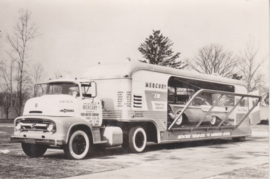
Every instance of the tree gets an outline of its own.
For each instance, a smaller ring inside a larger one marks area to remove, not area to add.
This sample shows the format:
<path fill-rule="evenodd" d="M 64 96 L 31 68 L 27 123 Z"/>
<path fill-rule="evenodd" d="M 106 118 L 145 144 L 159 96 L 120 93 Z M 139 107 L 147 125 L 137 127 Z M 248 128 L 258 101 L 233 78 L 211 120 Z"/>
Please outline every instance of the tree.
<path fill-rule="evenodd" d="M 264 100 L 265 104 L 269 105 L 269 93 L 268 91 Z"/>
<path fill-rule="evenodd" d="M 54 73 L 54 78 L 56 79 L 58 79 L 63 76 L 62 75 L 63 72 L 57 69 Z"/>
<path fill-rule="evenodd" d="M 8 119 L 9 119 L 9 116 L 12 111 L 12 107 L 14 104 L 14 98 L 13 94 L 7 91 L 2 91 L 0 94 L 0 111 L 4 113 L 5 114 L 5 118 Z"/>
<path fill-rule="evenodd" d="M 152 35 L 149 36 L 149 38 L 146 38 L 145 42 L 141 44 L 139 48 L 138 49 L 143 55 L 143 57 L 147 60 L 140 60 L 141 62 L 160 65 L 162 66 L 166 66 L 178 69 L 182 69 L 186 67 L 187 66 L 184 62 L 180 61 L 176 62 L 176 59 L 179 58 L 180 54 L 179 52 L 175 53 L 172 50 L 173 43 L 172 42 L 168 37 L 164 37 L 160 32 L 159 30 L 154 30 Z"/>
<path fill-rule="evenodd" d="M 194 70 L 200 73 L 211 74 L 217 74 L 221 76 L 230 78 L 234 75 L 234 70 L 238 64 L 236 58 L 234 57 L 232 52 L 230 52 L 224 51 L 222 46 L 217 44 L 212 44 L 199 49 L 197 56 L 196 55 L 194 59 L 193 60 L 189 62 L 190 67 Z"/>
<path fill-rule="evenodd" d="M 31 81 L 33 86 L 32 91 L 31 89 L 33 96 L 35 93 L 35 88 L 34 88 L 36 84 L 41 83 L 44 79 L 46 75 L 45 69 L 44 69 L 43 65 L 39 62 L 37 63 L 36 63 L 32 66 L 31 75 Z"/>
<path fill-rule="evenodd" d="M 243 53 L 240 53 L 239 60 L 240 64 L 238 67 L 243 77 L 242 79 L 244 82 L 248 92 L 251 92 L 257 89 L 258 87 L 263 85 L 263 75 L 259 70 L 260 68 L 267 59 L 268 55 L 265 59 L 259 60 L 258 59 L 258 54 L 259 48 L 254 46 L 254 42 L 250 40 L 246 45 L 246 47 Z"/>
<path fill-rule="evenodd" d="M 57 69 L 58 70 L 54 71 L 54 77 L 55 79 L 59 79 L 65 77 L 66 78 L 70 78 L 72 73 L 69 71 L 65 70 L 61 70 Z"/>
<path fill-rule="evenodd" d="M 12 49 L 8 52 L 9 58 L 17 64 L 17 72 L 18 72 L 17 76 L 15 80 L 17 84 L 17 99 L 18 101 L 16 107 L 16 111 L 18 115 L 22 114 L 23 107 L 25 102 L 29 96 L 28 92 L 29 88 L 29 83 L 30 79 L 29 75 L 26 70 L 27 64 L 27 60 L 29 49 L 29 45 L 30 41 L 31 41 L 39 35 L 38 32 L 38 27 L 34 24 L 30 24 L 30 20 L 31 14 L 28 10 L 24 11 L 23 10 L 19 12 L 20 14 L 19 19 L 15 27 L 14 28 L 14 32 L 11 36 L 8 32 L 6 35 L 6 39 L 11 48 Z"/>
<path fill-rule="evenodd" d="M 39 62 L 40 63 L 35 63 L 32 67 L 31 75 L 32 77 L 32 81 L 33 85 L 34 85 L 43 81 L 46 75 L 45 69 L 44 69 L 43 65 Z"/>
<path fill-rule="evenodd" d="M 12 107 L 14 106 L 16 97 L 15 98 L 15 94 L 13 92 L 13 82 L 14 68 L 14 64 L 12 60 L 10 64 L 9 65 L 8 61 L 2 60 L 0 63 L 0 76 L 2 81 L 0 89 L 1 89 L 0 96 L 0 111 L 2 111 L 5 115 L 6 119 L 9 119 L 9 116 L 12 111 Z"/>
<path fill-rule="evenodd" d="M 232 75 L 232 79 L 241 80 L 242 78 L 242 76 L 237 74 L 238 73 L 235 73 Z"/>

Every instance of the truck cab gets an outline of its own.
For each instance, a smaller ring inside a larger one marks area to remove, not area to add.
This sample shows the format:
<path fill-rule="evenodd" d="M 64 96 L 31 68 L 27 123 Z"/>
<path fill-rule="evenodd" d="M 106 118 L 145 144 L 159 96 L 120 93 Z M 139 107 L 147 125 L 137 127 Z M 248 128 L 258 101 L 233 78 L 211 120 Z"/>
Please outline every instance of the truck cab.
<path fill-rule="evenodd" d="M 51 80 L 46 83 L 38 84 L 35 85 L 35 97 L 28 100 L 25 105 L 23 115 L 15 119 L 14 124 L 15 125 L 14 134 L 11 138 L 11 141 L 22 143 L 22 148 L 27 155 L 31 157 L 38 157 L 43 155 L 49 147 L 63 148 L 67 157 L 74 159 L 80 159 L 85 157 L 91 147 L 95 144 L 98 146 L 103 146 L 107 143 L 106 136 L 101 137 L 101 133 L 112 133 L 111 130 L 118 131 L 121 135 L 121 131 L 117 128 L 109 128 L 105 129 L 101 127 L 102 123 L 102 102 L 97 96 L 97 84 L 93 81 L 78 79 L 58 79 L 54 80 Z M 118 144 L 122 141 L 110 141 L 111 146 Z"/>

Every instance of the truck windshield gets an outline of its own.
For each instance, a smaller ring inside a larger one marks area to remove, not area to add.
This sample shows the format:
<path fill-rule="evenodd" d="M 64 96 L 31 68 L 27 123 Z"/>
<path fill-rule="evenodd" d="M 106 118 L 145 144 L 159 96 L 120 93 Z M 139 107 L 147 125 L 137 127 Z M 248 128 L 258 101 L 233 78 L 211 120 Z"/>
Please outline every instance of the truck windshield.
<path fill-rule="evenodd" d="M 78 97 L 79 95 L 79 86 L 77 84 L 73 83 L 61 82 L 62 83 L 57 82 L 57 83 L 38 84 L 35 87 L 35 96 L 41 96 L 46 94 L 49 95 L 58 94 L 73 95 L 75 93 Z"/>

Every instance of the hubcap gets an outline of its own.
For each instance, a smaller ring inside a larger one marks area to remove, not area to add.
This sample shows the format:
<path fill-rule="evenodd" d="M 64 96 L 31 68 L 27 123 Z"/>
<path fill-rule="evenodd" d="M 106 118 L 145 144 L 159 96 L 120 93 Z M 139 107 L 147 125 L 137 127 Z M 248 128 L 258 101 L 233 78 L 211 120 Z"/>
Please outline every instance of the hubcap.
<path fill-rule="evenodd" d="M 72 142 L 72 148 L 75 154 L 79 155 L 83 153 L 84 152 L 86 147 L 86 143 L 85 138 L 81 135 L 77 135 Z"/>
<path fill-rule="evenodd" d="M 176 122 L 177 125 L 180 125 L 182 122 L 182 115 Z"/>
<path fill-rule="evenodd" d="M 139 148 L 143 147 L 144 143 L 144 136 L 142 132 L 138 132 L 135 137 L 135 143 L 138 148 Z"/>
<path fill-rule="evenodd" d="M 213 126 L 214 125 L 216 121 L 216 117 L 215 116 L 211 116 L 211 118 L 210 122 Z"/>

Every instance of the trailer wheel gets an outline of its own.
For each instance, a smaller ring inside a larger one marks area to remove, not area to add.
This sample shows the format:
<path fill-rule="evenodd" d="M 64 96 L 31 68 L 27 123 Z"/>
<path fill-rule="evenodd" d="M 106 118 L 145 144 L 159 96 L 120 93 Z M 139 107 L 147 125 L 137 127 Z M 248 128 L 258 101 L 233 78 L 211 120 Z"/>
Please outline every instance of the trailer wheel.
<path fill-rule="evenodd" d="M 215 116 L 211 116 L 210 119 L 210 124 L 213 126 L 215 126 L 217 122 L 217 117 Z"/>
<path fill-rule="evenodd" d="M 90 147 L 90 141 L 88 136 L 85 132 L 81 130 L 76 130 L 78 131 L 73 132 L 70 137 L 69 141 L 67 145 L 65 145 L 64 150 L 66 156 L 70 159 L 83 159 L 88 154 Z"/>
<path fill-rule="evenodd" d="M 33 158 L 37 157 L 41 157 L 46 151 L 48 147 L 49 146 L 44 145 L 32 144 L 25 143 L 21 143 L 22 148 L 25 154 L 30 157 Z"/>
<path fill-rule="evenodd" d="M 244 142 L 246 139 L 246 137 L 236 137 L 231 139 L 235 142 Z"/>
<path fill-rule="evenodd" d="M 145 130 L 141 127 L 137 126 L 138 127 L 133 127 L 129 132 L 129 147 L 130 151 L 134 153 L 138 153 L 143 152 L 146 146 L 147 140 L 147 138 Z"/>

